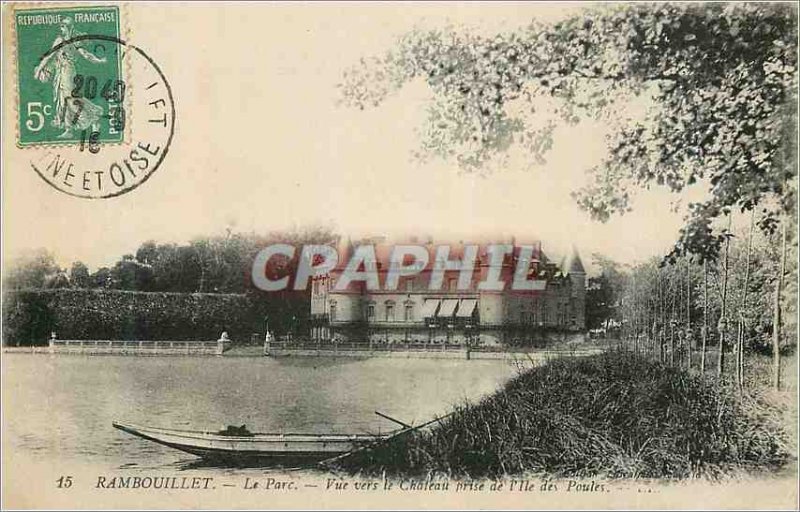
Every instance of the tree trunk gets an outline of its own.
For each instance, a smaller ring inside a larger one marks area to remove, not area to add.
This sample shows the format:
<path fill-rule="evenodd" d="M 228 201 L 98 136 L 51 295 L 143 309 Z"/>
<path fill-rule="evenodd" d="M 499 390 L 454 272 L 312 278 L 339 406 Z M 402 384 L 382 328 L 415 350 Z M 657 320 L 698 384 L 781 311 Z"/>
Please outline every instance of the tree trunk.
<path fill-rule="evenodd" d="M 634 267 L 633 274 L 632 307 L 632 317 L 633 339 L 633 349 L 635 354 L 638 354 L 638 328 L 638 302 L 637 291 L 636 274 L 636 270 Z"/>
<path fill-rule="evenodd" d="M 683 284 L 681 280 L 681 274 L 679 266 L 676 264 L 675 272 L 676 274 L 676 305 L 674 309 L 675 316 L 674 321 L 676 332 L 677 343 L 676 346 L 676 359 L 678 367 L 681 367 L 684 341 L 683 337 L 684 331 L 681 327 L 680 323 L 683 317 Z"/>
<path fill-rule="evenodd" d="M 686 294 L 686 332 L 685 336 L 687 356 L 687 369 L 691 371 L 692 363 L 692 338 L 691 315 L 691 273 L 690 260 L 687 254 L 686 259 L 686 279 L 687 283 Z"/>
<path fill-rule="evenodd" d="M 661 305 L 660 310 L 659 342 L 660 360 L 662 363 L 666 363 L 666 325 L 665 318 L 667 306 L 666 305 L 666 296 L 663 283 L 661 279 L 661 271 L 657 270 L 657 277 L 659 284 L 659 292 Z"/>
<path fill-rule="evenodd" d="M 755 209 L 752 209 L 751 215 L 746 253 L 746 263 L 744 285 L 742 301 L 740 308 L 739 318 L 740 326 L 737 341 L 737 383 L 740 393 L 744 386 L 744 340 L 747 327 L 745 316 L 747 312 L 747 306 L 749 282 L 753 232 Z"/>
<path fill-rule="evenodd" d="M 704 257 L 703 263 L 704 285 L 703 323 L 701 336 L 702 336 L 701 344 L 702 343 L 701 351 L 700 372 L 702 376 L 705 371 L 706 356 L 707 350 L 708 322 L 708 274 L 707 261 Z"/>
<path fill-rule="evenodd" d="M 726 309 L 727 295 L 728 273 L 730 238 L 730 232 L 732 221 L 732 212 L 728 214 L 728 227 L 726 233 L 725 251 L 724 255 L 723 272 L 722 292 L 721 301 L 721 313 L 718 325 L 719 337 L 718 346 L 719 350 L 718 355 L 718 362 L 717 375 L 720 382 L 723 380 L 724 372 L 724 356 L 727 326 L 727 313 Z"/>
<path fill-rule="evenodd" d="M 675 335 L 676 313 L 676 305 L 678 301 L 678 297 L 673 295 L 672 300 L 672 311 L 670 317 L 670 349 L 669 360 L 670 366 L 675 366 Z"/>
<path fill-rule="evenodd" d="M 786 264 L 787 219 L 783 218 L 781 252 L 779 273 L 776 282 L 774 313 L 773 338 L 773 386 L 775 390 L 780 390 L 781 381 L 780 378 L 780 342 L 782 314 L 781 309 L 781 296 Z"/>
<path fill-rule="evenodd" d="M 648 326 L 649 338 L 648 349 L 653 357 L 656 352 L 656 326 L 655 322 L 654 313 L 655 309 L 652 309 L 651 316 L 650 320 L 652 320 Z"/>
<path fill-rule="evenodd" d="M 670 333 L 669 362 L 670 366 L 674 366 L 675 362 L 674 354 L 675 352 L 675 336 L 674 321 L 670 321 Z"/>

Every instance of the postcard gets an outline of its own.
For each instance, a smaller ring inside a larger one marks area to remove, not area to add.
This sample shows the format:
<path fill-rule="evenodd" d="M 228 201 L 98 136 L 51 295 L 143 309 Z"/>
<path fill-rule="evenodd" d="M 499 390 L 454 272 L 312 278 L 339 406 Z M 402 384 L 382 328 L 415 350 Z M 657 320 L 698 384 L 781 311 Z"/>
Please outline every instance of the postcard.
<path fill-rule="evenodd" d="M 798 11 L 796 3 L 459 2 L 97 2 L 2 4 L 2 505 L 4 509 L 251 510 L 794 509 L 798 507 L 797 229 Z"/>

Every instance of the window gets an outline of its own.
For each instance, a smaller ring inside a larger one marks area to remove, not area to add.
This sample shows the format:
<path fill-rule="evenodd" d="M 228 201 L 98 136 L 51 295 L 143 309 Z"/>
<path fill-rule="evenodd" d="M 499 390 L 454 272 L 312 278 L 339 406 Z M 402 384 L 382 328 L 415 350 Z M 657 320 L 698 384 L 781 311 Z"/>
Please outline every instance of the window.
<path fill-rule="evenodd" d="M 330 306 L 330 321 L 336 321 L 337 306 L 336 303 L 331 303 Z"/>
<path fill-rule="evenodd" d="M 385 319 L 387 322 L 391 322 L 395 320 L 394 309 L 394 303 L 387 303 L 385 307 L 385 313 L 386 317 Z"/>
<path fill-rule="evenodd" d="M 454 293 L 457 289 L 457 279 L 455 278 L 449 278 L 448 283 L 448 290 Z"/>
<path fill-rule="evenodd" d="M 407 292 L 413 291 L 414 283 L 413 277 L 405 280 L 405 291 L 409 291 Z"/>
<path fill-rule="evenodd" d="M 369 304 L 367 307 L 367 315 L 368 319 L 371 319 L 375 317 L 375 308 L 374 304 Z"/>
<path fill-rule="evenodd" d="M 405 312 L 404 317 L 405 321 L 409 322 L 414 320 L 413 315 L 413 305 L 411 304 L 406 304 L 405 307 Z"/>

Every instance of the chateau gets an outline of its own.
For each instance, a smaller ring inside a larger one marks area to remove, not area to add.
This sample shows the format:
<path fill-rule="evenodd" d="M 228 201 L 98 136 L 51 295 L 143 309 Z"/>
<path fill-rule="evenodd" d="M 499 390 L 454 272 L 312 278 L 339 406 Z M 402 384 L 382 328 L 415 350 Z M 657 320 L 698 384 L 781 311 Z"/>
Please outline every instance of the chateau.
<path fill-rule="evenodd" d="M 575 249 L 559 263 L 550 260 L 541 250 L 541 243 L 527 244 L 530 257 L 521 259 L 523 245 L 513 239 L 503 242 L 510 250 L 502 258 L 492 258 L 485 245 L 478 245 L 470 286 L 465 288 L 458 282 L 460 270 L 445 270 L 441 286 L 430 287 L 434 265 L 427 265 L 413 275 L 400 277 L 396 289 L 368 289 L 362 281 L 343 288 L 335 286 L 345 268 L 341 263 L 329 272 L 312 278 L 311 293 L 311 337 L 316 340 L 369 341 L 381 343 L 435 343 L 482 345 L 512 344 L 543 337 L 547 333 L 582 333 L 585 329 L 585 269 Z M 339 248 L 340 262 L 347 261 L 358 245 L 373 245 L 375 256 L 374 265 L 381 282 L 385 282 L 390 266 L 391 247 L 381 239 L 369 239 L 356 244 L 349 241 Z M 478 284 L 494 277 L 510 285 L 517 265 L 522 265 L 529 289 L 517 290 L 510 286 L 497 290 L 486 289 Z M 450 245 L 448 261 L 463 259 L 466 244 L 461 243 Z M 433 242 L 425 244 L 433 261 Z"/>

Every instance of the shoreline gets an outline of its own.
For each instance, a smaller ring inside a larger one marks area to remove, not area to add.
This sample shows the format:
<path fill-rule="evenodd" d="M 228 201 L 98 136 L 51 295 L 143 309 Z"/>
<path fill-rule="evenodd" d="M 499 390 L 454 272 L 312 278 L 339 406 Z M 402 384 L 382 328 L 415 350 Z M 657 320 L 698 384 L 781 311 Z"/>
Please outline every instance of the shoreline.
<path fill-rule="evenodd" d="M 465 349 L 445 351 L 439 350 L 426 351 L 422 350 L 345 350 L 319 349 L 272 349 L 267 357 L 283 358 L 288 357 L 323 357 L 413 359 L 485 360 L 513 360 L 524 359 L 528 356 L 548 357 L 575 356 L 589 356 L 602 353 L 605 349 L 592 347 L 588 349 L 570 350 L 554 350 L 548 349 L 481 351 L 469 351 Z"/>
<path fill-rule="evenodd" d="M 176 341 L 172 340 L 154 341 L 100 340 L 51 340 L 49 344 L 45 346 L 13 347 L 3 347 L 3 353 L 79 354 L 84 355 L 221 355 L 230 346 L 230 342 L 216 341 Z"/>
<path fill-rule="evenodd" d="M 112 355 L 135 356 L 214 356 L 244 358 L 326 357 L 335 358 L 375 358 L 473 360 L 516 360 L 531 357 L 589 356 L 601 353 L 606 349 L 596 345 L 588 347 L 561 349 L 544 348 L 528 349 L 509 348 L 497 350 L 468 350 L 464 348 L 444 350 L 438 348 L 424 349 L 397 349 L 387 350 L 373 347 L 361 349 L 339 349 L 335 347 L 317 348 L 271 348 L 267 354 L 263 348 L 258 346 L 230 347 L 221 350 L 215 342 L 139 342 L 74 340 L 68 343 L 61 342 L 50 346 L 2 347 L 2 353 L 13 353 L 59 355 Z"/>

